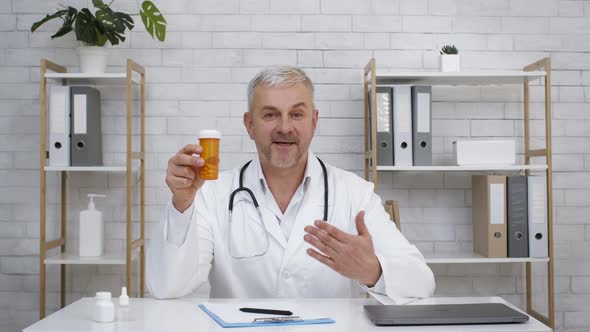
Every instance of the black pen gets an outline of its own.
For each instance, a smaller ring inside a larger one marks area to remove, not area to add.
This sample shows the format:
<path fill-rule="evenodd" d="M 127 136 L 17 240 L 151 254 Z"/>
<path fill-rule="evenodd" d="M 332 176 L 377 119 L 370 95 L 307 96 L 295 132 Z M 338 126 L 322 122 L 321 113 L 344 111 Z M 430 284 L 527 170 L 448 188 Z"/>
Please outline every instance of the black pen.
<path fill-rule="evenodd" d="M 252 313 L 266 314 L 277 315 L 291 316 L 293 314 L 291 311 L 283 310 L 266 309 L 258 308 L 250 308 L 247 307 L 243 308 L 238 309 L 243 312 Z"/>

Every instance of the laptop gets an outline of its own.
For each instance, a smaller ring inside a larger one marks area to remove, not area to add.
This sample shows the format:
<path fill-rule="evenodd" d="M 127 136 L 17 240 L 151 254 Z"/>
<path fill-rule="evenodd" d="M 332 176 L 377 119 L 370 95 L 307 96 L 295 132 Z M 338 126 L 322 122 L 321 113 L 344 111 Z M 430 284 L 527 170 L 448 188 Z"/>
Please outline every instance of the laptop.
<path fill-rule="evenodd" d="M 364 305 L 364 309 L 370 320 L 376 325 L 396 326 L 399 325 L 453 325 L 476 324 L 489 324 L 522 323 L 528 321 L 529 316 L 500 303 L 478 303 L 474 304 L 447 304 L 425 305 Z"/>

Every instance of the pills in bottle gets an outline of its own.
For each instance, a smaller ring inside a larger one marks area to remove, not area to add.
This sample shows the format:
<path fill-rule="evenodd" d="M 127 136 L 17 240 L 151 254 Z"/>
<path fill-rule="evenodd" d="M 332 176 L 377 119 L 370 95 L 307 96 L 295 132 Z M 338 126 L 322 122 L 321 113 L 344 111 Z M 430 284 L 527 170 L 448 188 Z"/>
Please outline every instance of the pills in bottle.
<path fill-rule="evenodd" d="M 200 178 L 204 180 L 213 180 L 218 179 L 219 165 L 219 145 L 221 137 L 221 132 L 216 130 L 201 130 L 199 134 L 199 144 L 202 148 L 202 152 L 200 156 L 205 162 L 199 173 Z"/>
<path fill-rule="evenodd" d="M 97 292 L 95 297 L 94 320 L 97 322 L 106 323 L 114 321 L 115 315 L 114 305 L 111 299 L 111 292 Z"/>

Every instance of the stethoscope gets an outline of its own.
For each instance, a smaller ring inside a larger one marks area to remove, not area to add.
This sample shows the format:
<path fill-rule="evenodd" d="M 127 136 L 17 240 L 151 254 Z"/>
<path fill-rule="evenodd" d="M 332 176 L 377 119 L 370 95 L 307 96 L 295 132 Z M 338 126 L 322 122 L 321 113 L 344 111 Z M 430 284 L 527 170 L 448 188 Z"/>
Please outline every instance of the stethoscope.
<path fill-rule="evenodd" d="M 242 166 L 239 177 L 239 187 L 231 193 L 229 201 L 229 206 L 228 221 L 230 229 L 228 233 L 228 243 L 230 255 L 236 259 L 252 258 L 262 256 L 267 253 L 269 245 L 268 236 L 262 215 L 260 211 L 259 205 L 255 196 L 251 190 L 243 185 L 243 179 L 245 171 L 252 161 L 251 160 Z M 234 204 L 234 196 L 241 192 L 246 192 L 250 197 L 259 217 L 260 225 L 265 235 L 265 248 L 263 252 L 252 255 L 244 256 L 234 256 L 232 252 L 231 242 L 231 232 L 232 216 Z M 328 182 L 326 166 L 320 158 L 316 157 L 322 168 L 324 183 L 324 204 L 323 219 L 321 220 L 327 221 L 328 213 Z"/>

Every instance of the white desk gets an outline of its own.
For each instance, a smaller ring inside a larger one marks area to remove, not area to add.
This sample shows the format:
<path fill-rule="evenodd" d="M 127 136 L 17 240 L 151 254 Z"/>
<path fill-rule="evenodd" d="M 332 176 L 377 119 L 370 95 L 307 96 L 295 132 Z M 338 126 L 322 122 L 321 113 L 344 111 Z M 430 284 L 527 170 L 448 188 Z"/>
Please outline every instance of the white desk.
<path fill-rule="evenodd" d="M 532 317 L 527 323 L 519 324 L 441 326 L 377 327 L 370 322 L 363 311 L 363 304 L 375 304 L 376 300 L 363 298 L 347 299 L 299 299 L 294 301 L 317 308 L 317 312 L 323 312 L 322 316 L 334 318 L 336 324 L 293 326 L 249 328 L 223 329 L 201 310 L 197 305 L 203 302 L 223 302 L 240 301 L 231 299 L 188 299 L 174 300 L 132 299 L 126 317 L 119 317 L 118 321 L 111 323 L 96 323 L 91 320 L 94 303 L 94 298 L 83 298 L 25 329 L 24 332 L 63 332 L 76 331 L 111 332 L 128 331 L 132 332 L 147 331 L 188 331 L 192 332 L 217 331 L 250 331 L 254 330 L 267 332 L 280 331 L 390 331 L 425 331 L 446 332 L 465 331 L 532 332 L 551 331 L 551 329 Z M 499 297 L 487 297 L 483 298 L 435 298 L 420 300 L 409 305 L 441 303 L 463 303 L 502 302 L 514 307 Z M 285 299 L 264 299 L 264 301 L 285 301 Z M 120 312 L 117 307 L 115 311 Z"/>

